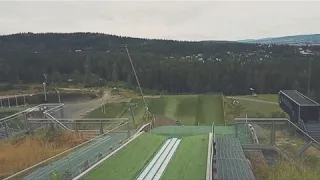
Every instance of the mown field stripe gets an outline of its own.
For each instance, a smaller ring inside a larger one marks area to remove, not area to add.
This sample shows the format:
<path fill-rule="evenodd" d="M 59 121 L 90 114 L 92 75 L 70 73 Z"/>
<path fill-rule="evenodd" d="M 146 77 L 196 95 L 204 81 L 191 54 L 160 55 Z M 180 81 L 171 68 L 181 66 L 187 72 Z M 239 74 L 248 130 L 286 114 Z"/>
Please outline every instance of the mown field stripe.
<path fill-rule="evenodd" d="M 123 149 L 113 156 L 104 162 L 101 166 L 94 170 L 90 173 L 84 179 L 90 180 L 111 179 L 135 179 L 138 174 L 152 158 L 152 157 L 157 150 L 164 141 L 167 138 L 163 136 L 159 136 L 151 134 L 145 134 L 140 137 L 136 139 L 129 144 Z"/>
<path fill-rule="evenodd" d="M 205 179 L 206 173 L 207 160 L 208 140 L 208 134 L 204 135 L 201 135 L 185 137 L 182 140 L 175 154 L 163 175 L 162 179 L 167 180 L 175 179 L 192 180 L 196 180 Z"/>

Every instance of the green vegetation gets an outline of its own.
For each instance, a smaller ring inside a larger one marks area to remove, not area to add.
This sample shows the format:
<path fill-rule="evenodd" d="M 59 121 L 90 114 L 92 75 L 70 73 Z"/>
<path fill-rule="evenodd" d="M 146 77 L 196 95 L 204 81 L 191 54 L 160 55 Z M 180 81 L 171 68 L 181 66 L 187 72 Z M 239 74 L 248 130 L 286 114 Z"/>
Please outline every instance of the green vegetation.
<path fill-rule="evenodd" d="M 197 124 L 195 114 L 196 116 L 197 106 L 199 105 L 197 101 L 197 96 L 195 95 L 182 95 L 178 96 L 166 96 L 170 99 L 169 102 L 174 102 L 173 104 L 169 105 L 169 108 L 171 109 L 169 114 L 164 114 L 173 119 L 180 120 L 181 120 L 184 125 L 193 125 Z"/>
<path fill-rule="evenodd" d="M 107 103 L 100 107 L 95 109 L 86 115 L 87 118 L 114 118 L 120 116 L 123 111 L 123 110 L 125 107 L 125 103 Z"/>
<path fill-rule="evenodd" d="M 202 124 L 210 124 L 215 121 L 215 125 L 224 125 L 225 121 L 224 120 L 224 116 L 222 98 L 223 98 L 222 95 L 199 95 L 198 98 L 197 109 L 198 107 L 197 112 L 196 121 Z"/>
<path fill-rule="evenodd" d="M 3 117 L 9 116 L 15 113 L 18 113 L 14 111 L 3 111 L 1 112 L 0 110 L 0 118 L 5 118 Z"/>
<path fill-rule="evenodd" d="M 170 95 L 166 96 L 162 96 L 159 98 L 148 98 L 147 101 L 149 108 L 150 112 L 157 115 L 164 115 L 171 119 L 176 120 L 181 120 L 184 125 L 197 125 L 198 123 L 202 124 L 211 125 L 213 121 L 218 124 L 224 124 L 223 112 L 222 107 L 222 100 L 221 95 Z M 143 105 L 142 99 L 133 99 L 132 102 L 138 102 L 139 107 Z M 136 114 L 139 118 L 143 112 L 143 107 L 138 109 Z"/>
<path fill-rule="evenodd" d="M 125 147 L 113 156 L 108 159 L 101 165 L 85 177 L 85 179 L 90 180 L 113 179 L 134 179 L 150 160 L 162 143 L 165 141 L 166 137 L 162 136 L 159 136 L 151 134 L 143 134 Z"/>
<path fill-rule="evenodd" d="M 237 96 L 236 97 L 251 99 L 261 100 L 266 101 L 274 102 L 278 102 L 278 94 L 260 94 L 256 96 L 251 95 Z"/>
<path fill-rule="evenodd" d="M 4 118 L 5 117 L 16 113 L 20 111 L 22 111 L 30 107 L 26 106 L 22 106 L 16 107 L 17 106 L 13 106 L 9 108 L 8 107 L 0 108 L 0 118 Z"/>
<path fill-rule="evenodd" d="M 110 85 L 135 90 L 136 85 L 129 60 L 122 45 L 127 43 L 138 73 L 139 79 L 144 89 L 150 89 L 150 94 L 156 94 L 163 91 L 169 94 L 203 93 L 213 91 L 219 91 L 227 95 L 247 93 L 250 86 L 254 87 L 259 97 L 245 96 L 241 97 L 277 102 L 276 95 L 262 95 L 262 93 L 277 93 L 279 89 L 296 89 L 302 92 L 307 92 L 307 77 L 305 71 L 310 59 L 320 59 L 319 46 L 310 46 L 306 48 L 312 52 L 307 56 L 299 52 L 307 50 L 303 47 L 299 48 L 287 45 L 268 45 L 227 42 L 189 42 L 145 39 L 122 37 L 96 33 L 72 33 L 68 34 L 46 33 L 39 34 L 27 33 L 0 36 L 1 47 L 0 58 L 0 92 L 14 90 L 13 94 L 29 88 L 25 87 L 14 87 L 19 84 L 35 83 L 39 84 L 31 91 L 42 91 L 43 73 L 47 73 L 48 89 L 54 87 L 48 83 L 53 82 L 54 86 L 67 84 L 76 86 L 80 84 L 86 87 Z M 221 101 L 217 96 L 165 96 L 155 99 L 148 98 L 147 102 L 152 113 L 159 115 L 164 115 L 174 120 L 181 120 L 184 125 L 210 125 L 213 121 L 217 125 L 232 124 L 234 117 L 286 117 L 285 113 L 277 105 L 239 100 L 239 104 L 233 104 L 231 99 L 225 99 L 223 104 L 225 113 L 222 112 Z M 129 179 L 134 177 L 133 173 L 139 171 L 131 162 L 123 158 L 124 163 L 114 160 L 109 163 L 105 163 L 106 168 L 98 172 L 102 174 L 99 179 L 105 179 L 109 174 L 111 178 L 116 177 L 111 175 L 116 172 L 122 175 L 129 175 Z M 129 116 L 128 112 L 121 114 L 125 104 L 119 103 L 117 104 L 108 104 L 102 114 L 101 107 L 90 113 L 89 117 L 108 117 Z M 290 169 L 279 167 L 269 174 L 285 174 L 292 179 L 293 175 L 299 179 L 314 178 L 300 172 L 294 168 Z M 320 99 L 320 84 L 316 77 L 320 77 L 320 71 L 312 70 L 310 97 Z M 135 159 L 149 153 L 142 153 L 129 147 L 124 156 L 139 163 L 141 159 Z M 140 120 L 145 110 L 141 99 L 133 99 L 132 102 L 138 102 L 138 108 L 134 110 L 136 119 Z M 151 147 L 156 151 L 158 145 L 139 143 L 145 150 Z M 320 69 L 320 61 L 312 61 L 312 69 Z M 229 133 L 232 127 L 219 130 Z M 12 112 L 2 112 L 2 116 Z M 287 178 L 274 175 L 274 178 Z M 122 167 L 115 170 L 121 163 Z M 135 150 L 139 153 L 130 153 Z M 193 172 L 192 168 L 187 170 Z M 140 164 L 138 168 L 144 165 Z"/>
<path fill-rule="evenodd" d="M 233 103 L 234 99 L 224 98 L 224 103 L 225 119 L 227 124 L 233 124 L 233 122 L 234 118 L 239 117 L 246 117 L 246 115 L 249 117 L 261 117 L 259 118 L 268 117 L 274 117 L 272 118 L 279 117 L 283 117 L 281 118 L 287 117 L 287 114 L 280 108 L 278 104 L 274 104 L 244 100 L 235 100 L 239 102 L 240 103 Z M 265 98 L 266 99 L 275 96 L 271 96 L 268 95 L 264 96 L 260 96 Z"/>
<path fill-rule="evenodd" d="M 276 179 L 287 180 L 296 180 L 307 179 L 314 180 L 319 179 L 320 175 L 318 166 L 308 167 L 300 167 L 303 163 L 303 161 L 299 160 L 290 161 L 290 162 L 283 160 L 278 161 L 273 167 L 269 167 L 262 158 L 252 158 L 248 157 L 251 163 L 256 179 L 272 180 Z"/>
<path fill-rule="evenodd" d="M 13 106 L 9 108 L 8 107 L 0 108 L 0 113 L 5 112 L 9 112 L 7 113 L 11 112 L 14 113 L 25 110 L 26 109 L 31 107 L 33 106 L 21 106 L 15 107 L 17 106 Z"/>
<path fill-rule="evenodd" d="M 222 95 L 166 95 L 158 98 L 145 98 L 148 105 L 150 112 L 156 115 L 162 115 L 166 116 L 171 119 L 176 120 L 181 120 L 184 125 L 198 125 L 199 122 L 202 125 L 211 125 L 213 121 L 217 124 L 223 125 L 224 121 L 222 103 Z M 121 113 L 125 107 L 125 103 L 110 103 L 105 106 L 105 113 L 103 113 L 103 107 L 98 108 L 88 114 L 87 117 L 95 118 L 110 117 L 126 117 L 130 116 L 130 112 L 126 111 L 122 115 Z M 135 98 L 131 100 L 131 103 L 137 103 L 137 107 L 134 111 L 135 119 L 140 121 L 145 112 L 143 99 L 139 98 Z"/>
<path fill-rule="evenodd" d="M 249 117 L 288 117 L 277 104 L 258 102 L 243 100 L 236 100 L 240 103 L 233 103 L 233 99 L 226 98 L 219 95 L 165 95 L 158 98 L 146 98 L 146 101 L 149 107 L 150 112 L 157 115 L 163 115 L 174 120 L 181 120 L 184 125 L 191 126 L 200 124 L 201 125 L 211 125 L 213 121 L 217 125 L 224 125 L 224 119 L 227 125 L 233 124 L 234 117 L 245 117 L 246 115 Z M 130 116 L 130 112 L 126 111 L 120 116 L 121 113 L 125 107 L 125 103 L 110 103 L 105 106 L 105 113 L 103 113 L 101 107 L 96 109 L 87 115 L 89 117 L 93 118 L 112 117 L 126 117 Z M 134 111 L 135 119 L 139 121 L 144 114 L 144 104 L 142 98 L 135 98 L 130 101 L 138 104 L 137 108 Z M 263 94 L 256 97 L 262 100 L 275 100 L 277 95 L 263 95 Z M 222 103 L 225 103 L 223 108 Z M 244 97 L 243 95 L 238 97 Z M 255 98 L 254 96 L 249 98 Z M 224 108 L 224 113 L 222 110 Z"/>
<path fill-rule="evenodd" d="M 171 179 L 196 180 L 205 179 L 206 171 L 207 156 L 208 142 L 208 134 L 204 135 L 201 135 L 185 137 L 182 140 L 173 158 L 169 164 L 164 174 L 162 179 L 167 180 Z"/>
<path fill-rule="evenodd" d="M 136 85 L 129 60 L 122 45 L 127 44 L 133 60 L 139 74 L 139 79 L 143 88 L 161 91 L 166 91 L 171 94 L 186 93 L 222 92 L 227 95 L 248 93 L 250 87 L 254 87 L 257 94 L 270 93 L 277 93 L 279 89 L 296 89 L 302 92 L 307 92 L 305 69 L 308 65 L 309 59 L 320 59 L 319 46 L 302 47 L 303 51 L 309 50 L 314 53 L 305 56 L 298 47 L 287 45 L 267 45 L 227 42 L 189 42 L 166 40 L 157 40 L 123 37 L 98 33 L 45 33 L 39 34 L 26 33 L 0 36 L 1 47 L 0 58 L 0 83 L 15 84 L 38 83 L 43 81 L 43 73 L 46 72 L 48 76 L 48 81 L 57 84 L 67 83 L 72 84 L 83 84 L 91 86 L 101 86 L 112 81 L 113 83 L 124 82 L 126 87 L 130 87 L 134 89 Z M 317 79 L 320 75 L 320 71 L 312 71 L 311 85 L 311 93 L 320 98 L 320 84 Z M 320 69 L 320 61 L 312 61 L 312 69 Z"/>

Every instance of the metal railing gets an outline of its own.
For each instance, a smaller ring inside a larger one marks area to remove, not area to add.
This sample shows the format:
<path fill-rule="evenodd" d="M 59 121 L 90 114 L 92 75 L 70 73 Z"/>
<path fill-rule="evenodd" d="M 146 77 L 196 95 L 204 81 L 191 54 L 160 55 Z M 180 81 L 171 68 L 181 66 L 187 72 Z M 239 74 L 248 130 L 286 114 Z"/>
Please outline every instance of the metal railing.
<path fill-rule="evenodd" d="M 211 133 L 214 133 L 214 121 L 212 124 L 212 128 Z"/>
<path fill-rule="evenodd" d="M 299 120 L 299 124 L 302 125 L 303 129 L 305 130 L 306 134 L 309 134 L 304 122 L 300 117 Z"/>
<path fill-rule="evenodd" d="M 27 177 L 35 179 L 41 179 L 45 176 L 47 177 L 48 173 L 52 174 L 56 173 L 63 174 L 65 173 L 61 171 L 67 169 L 62 169 L 59 167 L 66 166 L 67 161 L 62 158 L 73 161 L 74 160 L 81 161 L 76 157 L 82 157 L 83 152 L 88 154 L 87 159 L 83 160 L 83 163 L 79 163 L 75 164 L 71 162 L 72 166 L 68 166 L 71 170 L 71 176 L 74 177 L 76 176 L 100 160 L 100 159 L 109 154 L 115 149 L 121 146 L 125 141 L 131 137 L 124 134 L 120 136 L 112 136 L 111 132 L 116 131 L 122 127 L 127 125 L 129 122 L 128 120 L 127 122 L 115 127 L 114 128 L 80 144 L 63 152 L 62 152 L 47 159 L 34 165 L 14 174 L 4 179 L 4 180 L 15 179 L 22 179 Z M 45 169 L 41 170 L 45 174 L 39 174 L 39 168 L 43 168 L 48 167 L 46 171 Z M 94 150 L 94 147 L 99 146 L 98 150 Z M 110 144 L 112 147 L 112 149 L 109 149 Z M 93 149 L 95 153 L 92 154 Z M 59 162 L 60 163 L 54 163 L 52 162 Z M 109 137 L 110 135 L 109 139 L 105 139 Z M 121 141 L 119 144 L 119 139 Z M 101 154 L 102 150 L 104 152 Z M 103 147 L 107 146 L 108 148 Z"/>
<path fill-rule="evenodd" d="M 210 133 L 209 136 L 208 148 L 207 159 L 207 163 L 206 176 L 206 180 L 212 180 L 212 170 L 213 164 L 212 166 L 213 160 L 213 145 L 214 137 L 213 139 L 214 134 L 212 133 Z"/>
<path fill-rule="evenodd" d="M 283 118 L 235 118 L 235 121 L 236 125 L 239 124 L 253 123 L 262 124 L 277 125 L 282 125 L 286 123 L 288 123 L 292 126 L 297 130 L 302 133 L 302 134 L 320 148 L 320 143 L 312 137 L 299 127 L 295 124 L 290 121 L 289 119 Z"/>
<path fill-rule="evenodd" d="M 93 170 L 96 168 L 106 160 L 112 156 L 123 148 L 127 145 L 132 141 L 134 140 L 144 133 L 145 132 L 139 132 L 135 134 L 131 137 L 132 138 L 127 139 L 123 144 L 108 155 L 97 162 L 90 167 L 86 169 L 86 170 L 82 172 L 78 175 L 71 180 L 76 180 L 81 179 L 87 175 Z"/>

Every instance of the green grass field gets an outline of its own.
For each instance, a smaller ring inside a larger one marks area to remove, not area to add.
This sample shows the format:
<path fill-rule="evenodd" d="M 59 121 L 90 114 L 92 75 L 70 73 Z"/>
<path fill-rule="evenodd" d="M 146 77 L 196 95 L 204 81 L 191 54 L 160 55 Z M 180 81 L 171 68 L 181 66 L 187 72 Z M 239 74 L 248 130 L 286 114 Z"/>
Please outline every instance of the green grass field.
<path fill-rule="evenodd" d="M 148 105 L 150 112 L 157 115 L 164 115 L 174 120 L 181 120 L 184 125 L 197 125 L 198 123 L 206 125 L 211 125 L 213 121 L 216 124 L 223 125 L 224 121 L 222 101 L 222 95 L 166 95 L 159 98 L 145 98 Z M 90 113 L 86 116 L 92 118 L 115 117 L 129 117 L 131 113 L 125 112 L 120 116 L 121 112 L 125 107 L 125 103 L 110 103 L 107 105 L 105 105 L 105 109 L 106 113 L 102 113 L 101 107 L 96 109 Z M 140 98 L 135 98 L 130 101 L 133 103 L 137 103 L 139 107 L 134 110 L 135 119 L 140 120 L 144 114 L 144 101 Z"/>
<path fill-rule="evenodd" d="M 253 99 L 267 101 L 274 102 L 278 102 L 278 96 L 280 95 L 276 94 L 258 94 L 257 96 L 247 95 L 239 96 L 235 96 L 238 97 L 250 99 Z"/>
<path fill-rule="evenodd" d="M 147 103 L 149 107 L 150 112 L 157 115 L 164 115 L 174 120 L 181 120 L 184 125 L 195 125 L 199 123 L 204 124 L 211 125 L 213 121 L 217 124 L 224 124 L 224 120 L 222 102 L 222 95 L 169 95 L 167 96 L 162 96 L 159 98 L 151 98 L 147 99 Z M 132 102 L 138 103 L 138 109 L 135 113 L 136 117 L 142 117 L 144 112 L 142 99 L 133 99 Z"/>
<path fill-rule="evenodd" d="M 240 104 L 232 104 L 232 99 L 225 98 L 222 100 L 222 95 L 166 95 L 159 98 L 146 98 L 149 109 L 153 114 L 166 116 L 171 119 L 176 120 L 181 120 L 183 124 L 187 126 L 199 125 L 211 125 L 213 121 L 217 125 L 224 125 L 226 120 L 226 124 L 233 124 L 234 117 L 245 117 L 246 115 L 249 117 L 287 117 L 280 107 L 276 104 L 258 102 L 242 100 L 237 100 Z M 101 108 L 99 108 L 90 113 L 88 117 L 97 118 L 108 117 L 118 117 L 125 107 L 125 103 L 109 103 L 106 107 L 106 112 L 105 114 L 101 112 Z M 135 119 L 139 122 L 144 114 L 144 104 L 142 98 L 135 98 L 130 102 L 138 104 L 138 108 L 134 110 Z M 277 102 L 277 94 L 261 94 L 256 97 L 250 96 L 236 96 L 245 98 L 263 100 Z M 124 112 L 121 117 L 129 117 L 130 113 L 128 112 Z M 224 102 L 224 106 L 223 108 L 222 102 Z"/>
<path fill-rule="evenodd" d="M 83 179 L 90 180 L 113 179 L 134 179 L 138 174 L 152 158 L 152 157 L 156 152 L 163 142 L 165 141 L 166 137 L 157 135 L 149 134 L 144 134 L 139 137 L 130 143 L 125 147 L 113 156 L 108 159 L 101 165 L 95 169 Z"/>
<path fill-rule="evenodd" d="M 212 122 L 215 122 L 216 125 L 224 125 L 224 116 L 222 100 L 222 96 L 220 95 L 201 95 L 199 96 L 198 97 L 198 108 L 197 112 L 196 112 L 198 116 L 196 116 L 196 121 L 201 123 L 202 124 L 212 124 Z"/>
<path fill-rule="evenodd" d="M 108 103 L 103 106 L 99 107 L 100 108 L 95 109 L 85 116 L 88 118 L 114 118 L 119 116 L 125 107 L 125 103 Z M 101 110 L 103 110 L 104 107 L 105 113 Z"/>
<path fill-rule="evenodd" d="M 162 179 L 167 180 L 171 179 L 196 180 L 205 179 L 206 173 L 207 154 L 208 144 L 208 134 L 204 135 L 200 135 L 184 137 L 181 142 L 176 152 L 163 175 Z"/>
<path fill-rule="evenodd" d="M 224 102 L 225 120 L 227 124 L 233 124 L 233 122 L 234 118 L 239 117 L 246 117 L 246 115 L 249 117 L 257 117 L 261 118 L 265 117 L 280 118 L 288 118 L 288 115 L 282 110 L 278 104 L 272 104 L 268 103 L 258 102 L 243 100 L 236 100 L 240 103 L 238 104 L 233 104 L 233 99 L 224 98 Z M 276 102 L 277 95 L 260 95 L 257 97 L 246 97 L 244 98 L 250 99 L 254 99 L 256 98 L 260 100 L 263 100 Z M 243 96 L 236 96 L 239 97 L 245 97 Z"/>

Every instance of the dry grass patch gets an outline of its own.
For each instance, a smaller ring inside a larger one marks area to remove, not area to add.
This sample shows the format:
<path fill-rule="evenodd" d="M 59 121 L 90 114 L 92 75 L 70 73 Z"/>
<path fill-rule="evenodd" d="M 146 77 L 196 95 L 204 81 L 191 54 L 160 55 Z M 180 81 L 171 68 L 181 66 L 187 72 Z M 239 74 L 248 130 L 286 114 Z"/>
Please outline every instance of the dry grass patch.
<path fill-rule="evenodd" d="M 320 178 L 320 174 L 317 168 L 313 168 L 306 166 L 301 167 L 301 162 L 299 161 L 294 161 L 290 162 L 282 160 L 278 161 L 276 165 L 272 167 L 268 167 L 268 166 L 264 161 L 262 158 L 255 158 L 253 159 L 249 158 L 255 175 L 256 179 L 271 180 L 303 180 L 301 179 L 315 180 Z"/>
<path fill-rule="evenodd" d="M 302 168 L 298 166 L 302 163 L 299 161 L 295 161 L 291 162 L 279 161 L 276 166 L 270 169 L 268 173 L 269 177 L 268 179 L 291 180 L 299 180 L 306 179 L 315 180 L 320 178 L 320 174 L 318 170 L 318 169 L 310 167 L 304 166 Z"/>
<path fill-rule="evenodd" d="M 253 171 L 257 179 L 272 180 L 301 180 L 299 179 L 313 180 L 320 179 L 320 151 L 313 147 L 309 147 L 305 153 L 301 157 L 294 160 L 287 161 L 282 159 L 277 162 L 274 167 L 269 167 L 262 158 L 249 158 L 253 167 Z M 282 152 L 289 157 L 294 157 L 296 154 L 303 146 L 305 144 L 303 140 L 288 134 L 283 131 L 276 131 L 276 141 L 277 147 L 279 147 Z"/>
<path fill-rule="evenodd" d="M 251 155 L 253 156 L 247 156 L 247 157 L 250 162 L 251 167 L 254 174 L 257 180 L 258 179 L 268 180 L 269 175 L 268 172 L 269 168 L 265 161 L 264 161 L 263 157 L 259 156 L 255 156 Z"/>
<path fill-rule="evenodd" d="M 25 137 L 11 141 L 4 142 L 0 147 L 0 177 L 4 177 L 13 174 L 33 165 L 62 152 L 85 141 L 79 137 L 79 136 L 73 133 L 62 133 L 57 136 L 53 139 L 47 138 L 47 134 L 43 135 L 38 134 L 33 136 L 29 135 Z"/>

